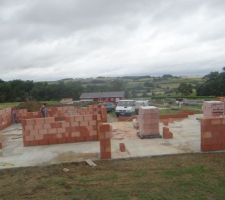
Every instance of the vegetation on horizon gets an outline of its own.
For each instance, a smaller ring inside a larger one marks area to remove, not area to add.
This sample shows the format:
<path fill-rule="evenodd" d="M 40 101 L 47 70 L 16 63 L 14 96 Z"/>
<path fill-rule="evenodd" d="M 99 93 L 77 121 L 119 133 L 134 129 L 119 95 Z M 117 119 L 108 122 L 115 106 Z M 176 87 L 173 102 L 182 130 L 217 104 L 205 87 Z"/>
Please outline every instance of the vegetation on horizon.
<path fill-rule="evenodd" d="M 144 76 L 129 76 L 109 78 L 105 77 L 99 77 L 94 79 L 90 78 L 76 80 L 72 79 L 68 79 L 52 82 L 40 82 L 16 80 L 8 81 L 4 81 L 0 79 L 0 102 L 19 102 L 27 100 L 49 101 L 50 100 L 59 100 L 67 97 L 75 99 L 79 99 L 80 94 L 83 92 L 120 91 L 118 90 L 125 90 L 127 98 L 139 98 L 172 97 L 190 97 L 195 98 L 199 96 L 225 96 L 225 71 L 222 72 L 212 72 L 204 77 L 202 78 L 190 78 L 174 76 L 167 74 L 160 77 Z"/>

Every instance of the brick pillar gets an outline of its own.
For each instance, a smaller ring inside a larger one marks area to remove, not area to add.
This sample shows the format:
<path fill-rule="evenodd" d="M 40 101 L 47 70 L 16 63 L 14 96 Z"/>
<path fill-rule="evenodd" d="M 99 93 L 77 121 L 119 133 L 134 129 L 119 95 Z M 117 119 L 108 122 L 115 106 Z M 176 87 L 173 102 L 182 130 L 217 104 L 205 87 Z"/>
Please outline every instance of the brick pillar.
<path fill-rule="evenodd" d="M 100 124 L 99 127 L 99 133 L 100 149 L 100 158 L 103 159 L 111 159 L 111 140 L 112 132 L 112 128 L 110 124 Z"/>
<path fill-rule="evenodd" d="M 201 121 L 201 150 L 204 151 L 210 151 L 225 150 L 225 117 L 218 118 L 218 117 L 216 118 L 203 118 Z"/>

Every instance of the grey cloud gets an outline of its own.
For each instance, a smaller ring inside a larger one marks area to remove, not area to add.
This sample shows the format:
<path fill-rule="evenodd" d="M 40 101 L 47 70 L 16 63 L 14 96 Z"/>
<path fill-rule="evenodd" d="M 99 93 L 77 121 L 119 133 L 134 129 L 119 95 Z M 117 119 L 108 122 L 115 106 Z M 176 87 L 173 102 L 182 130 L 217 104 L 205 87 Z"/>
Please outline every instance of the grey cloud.
<path fill-rule="evenodd" d="M 223 66 L 225 61 L 224 54 L 225 30 L 224 26 L 225 22 L 225 1 L 221 0 L 129 0 L 117 0 L 113 1 L 103 0 L 47 0 L 43 1 L 37 0 L 0 0 L 0 65 L 1 77 L 6 80 L 16 78 L 42 80 L 55 79 L 69 77 L 81 77 L 105 75 L 147 74 L 168 73 L 166 72 L 185 74 L 206 73 L 211 70 L 218 69 Z"/>

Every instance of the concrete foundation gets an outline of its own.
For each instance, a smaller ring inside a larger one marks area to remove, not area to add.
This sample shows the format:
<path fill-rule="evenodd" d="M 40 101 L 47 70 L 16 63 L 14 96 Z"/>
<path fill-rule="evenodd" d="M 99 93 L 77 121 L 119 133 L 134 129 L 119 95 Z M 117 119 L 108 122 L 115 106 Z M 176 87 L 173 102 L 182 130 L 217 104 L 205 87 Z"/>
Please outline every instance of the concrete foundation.
<path fill-rule="evenodd" d="M 153 139 L 147 139 L 143 140 L 137 137 L 137 130 L 133 128 L 132 122 L 112 122 L 111 124 L 113 129 L 111 143 L 111 155 L 112 159 L 135 157 L 148 156 L 164 155 L 184 153 L 189 153 L 200 152 L 200 122 L 196 119 L 202 116 L 200 115 L 193 115 L 180 121 L 175 121 L 168 125 L 169 129 L 173 134 L 173 139 L 165 139 L 161 138 Z M 100 146 L 99 141 L 84 142 L 65 144 L 60 144 L 39 146 L 23 147 L 22 128 L 20 124 L 15 124 L 1 131 L 0 134 L 2 137 L 2 154 L 0 157 L 0 168 L 7 168 L 18 167 L 33 166 L 53 164 L 64 162 L 76 162 L 83 161 L 87 159 L 91 159 L 95 160 L 100 159 Z M 121 142 L 126 146 L 125 151 L 121 151 L 120 146 Z M 160 133 L 162 136 L 164 125 L 160 122 Z"/>

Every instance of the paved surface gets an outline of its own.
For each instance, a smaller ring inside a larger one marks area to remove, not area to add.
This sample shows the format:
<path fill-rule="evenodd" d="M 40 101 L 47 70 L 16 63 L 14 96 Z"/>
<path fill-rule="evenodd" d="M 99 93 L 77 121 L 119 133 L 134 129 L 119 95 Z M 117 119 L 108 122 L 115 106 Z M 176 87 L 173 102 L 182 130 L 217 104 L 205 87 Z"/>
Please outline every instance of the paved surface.
<path fill-rule="evenodd" d="M 186 119 L 169 124 L 170 129 L 174 135 L 174 139 L 170 139 L 166 140 L 162 139 L 139 139 L 136 134 L 137 131 L 133 128 L 132 122 L 113 122 L 112 154 L 112 158 L 122 158 L 144 156 L 162 155 L 195 152 L 200 152 L 200 123 L 196 118 L 202 115 L 193 115 Z M 52 164 L 64 162 L 81 161 L 88 159 L 92 159 L 94 160 L 99 159 L 99 142 L 88 142 L 65 144 L 50 145 L 30 147 L 23 147 L 21 124 L 15 124 L 1 131 L 0 132 L 3 142 L 3 148 L 0 157 L 0 169 L 3 168 L 19 167 Z M 119 152 L 119 143 L 124 143 L 126 147 L 126 152 Z M 162 124 L 160 124 L 161 134 L 162 132 Z"/>
<path fill-rule="evenodd" d="M 123 158 L 130 157 L 147 156 L 162 155 L 183 153 L 187 153 L 200 152 L 200 123 L 197 119 L 201 117 L 201 115 L 194 115 L 180 121 L 176 121 L 169 124 L 169 128 L 175 138 L 171 139 L 139 139 L 136 134 L 137 131 L 134 129 L 132 123 L 128 122 L 114 122 L 113 125 L 114 129 L 113 132 L 113 158 Z M 126 152 L 119 152 L 119 143 L 124 143 L 126 147 Z M 160 132 L 162 136 L 162 132 L 163 124 L 160 124 Z"/>

